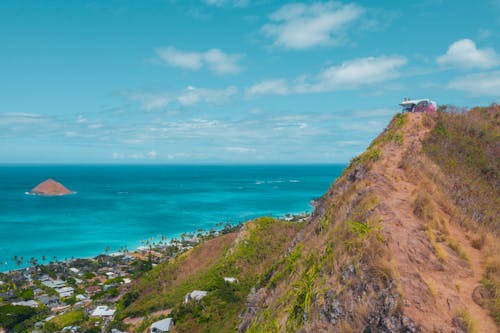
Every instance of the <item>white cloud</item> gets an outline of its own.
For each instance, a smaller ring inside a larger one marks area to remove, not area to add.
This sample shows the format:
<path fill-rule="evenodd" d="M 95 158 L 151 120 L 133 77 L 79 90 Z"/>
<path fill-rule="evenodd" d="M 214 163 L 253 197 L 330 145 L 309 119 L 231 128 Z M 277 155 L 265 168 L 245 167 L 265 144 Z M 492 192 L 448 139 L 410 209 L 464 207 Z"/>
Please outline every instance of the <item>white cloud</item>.
<path fill-rule="evenodd" d="M 500 64 L 500 59 L 493 49 L 489 48 L 482 49 L 478 49 L 473 41 L 469 39 L 463 39 L 457 41 L 450 45 L 446 53 L 436 59 L 439 65 L 445 66 L 449 66 L 468 69 L 471 68 L 475 68 L 486 69 L 494 67 Z"/>
<path fill-rule="evenodd" d="M 361 17 L 364 11 L 363 7 L 353 4 L 341 4 L 334 2 L 308 4 L 298 3 L 285 5 L 279 9 L 270 16 L 271 23 L 266 24 L 262 28 L 262 32 L 267 36 L 275 39 L 275 44 L 284 47 L 294 49 L 304 49 L 317 46 L 331 45 L 339 42 L 347 26 Z"/>
<path fill-rule="evenodd" d="M 154 159 L 158 156 L 156 151 L 150 151 L 145 154 L 143 153 L 134 153 L 126 154 L 115 152 L 112 153 L 112 158 L 115 159 L 135 159 L 133 160 L 141 159 L 145 159 L 147 158 Z"/>
<path fill-rule="evenodd" d="M 259 83 L 255 84 L 246 90 L 246 96 L 267 95 L 269 94 L 274 95 L 285 95 L 289 93 L 289 89 L 287 84 L 285 80 L 281 79 L 273 79 L 269 80 L 265 80 Z"/>
<path fill-rule="evenodd" d="M 157 54 L 163 62 L 169 66 L 192 70 L 198 70 L 205 66 L 210 70 L 218 74 L 235 74 L 241 72 L 242 68 L 238 63 L 238 62 L 242 55 L 234 54 L 229 54 L 225 53 L 219 49 L 211 49 L 205 52 L 187 51 L 179 50 L 171 46 L 169 47 L 155 50 Z"/>
<path fill-rule="evenodd" d="M 382 56 L 380 57 L 369 57 L 356 59 L 347 61 L 338 66 L 333 66 L 324 70 L 317 76 L 316 81 L 311 84 L 303 84 L 298 87 L 298 91 L 310 92 L 317 92 L 350 89 L 355 88 L 362 85 L 378 83 L 397 78 L 400 74 L 399 69 L 407 63 L 407 58 L 400 56 Z"/>
<path fill-rule="evenodd" d="M 231 86 L 221 90 L 197 88 L 189 86 L 177 97 L 177 101 L 183 106 L 191 106 L 196 104 L 200 102 L 205 102 L 209 104 L 222 104 L 228 100 L 238 92 L 237 87 Z"/>
<path fill-rule="evenodd" d="M 143 92 L 139 91 L 133 92 L 128 92 L 123 94 L 130 100 L 139 103 L 141 109 L 147 111 L 163 109 L 172 103 L 177 103 L 181 106 L 187 107 L 195 105 L 202 102 L 209 104 L 214 104 L 218 105 L 226 102 L 239 91 L 236 87 L 232 86 L 222 89 L 214 89 L 198 88 L 191 86 L 189 86 L 180 92 Z"/>
<path fill-rule="evenodd" d="M 239 55 L 229 55 L 225 53 L 218 49 L 212 49 L 204 53 L 204 59 L 210 69 L 214 72 L 220 74 L 232 74 L 239 73 L 242 69 L 237 63 L 240 57 Z"/>
<path fill-rule="evenodd" d="M 77 123 L 83 123 L 87 122 L 87 120 L 84 116 L 80 115 L 78 115 L 76 122 Z"/>
<path fill-rule="evenodd" d="M 134 102 L 138 102 L 142 110 L 150 111 L 163 108 L 167 106 L 171 99 L 168 94 L 162 93 L 136 92 L 129 92 L 125 94 L 127 98 Z"/>
<path fill-rule="evenodd" d="M 201 68 L 203 59 L 202 54 L 198 52 L 181 51 L 173 47 L 168 47 L 166 48 L 159 49 L 155 51 L 161 59 L 167 64 L 174 67 L 179 67 L 185 69 L 197 70 Z"/>
<path fill-rule="evenodd" d="M 204 3 L 208 5 L 220 7 L 224 6 L 239 7 L 244 7 L 248 6 L 249 2 L 249 0 L 203 0 Z"/>
<path fill-rule="evenodd" d="M 49 119 L 41 115 L 37 114 L 29 113 L 24 113 L 20 112 L 18 113 L 0 113 L 0 125 L 4 125 L 6 126 L 10 125 L 31 124 L 38 124 L 45 123 L 49 121 Z"/>
<path fill-rule="evenodd" d="M 66 131 L 65 134 L 66 137 L 74 137 L 78 136 L 78 133 L 77 133 L 73 131 Z"/>
<path fill-rule="evenodd" d="M 246 153 L 255 152 L 256 150 L 252 148 L 244 147 L 226 147 L 225 150 L 229 152 L 240 153 Z"/>
<path fill-rule="evenodd" d="M 182 153 L 174 153 L 168 154 L 166 155 L 167 159 L 171 160 L 184 159 L 192 159 L 196 158 L 201 159 L 206 158 L 206 156 L 202 154 L 185 153 L 181 152 Z"/>
<path fill-rule="evenodd" d="M 457 78 L 449 83 L 447 87 L 455 90 L 462 91 L 474 96 L 490 96 L 500 98 L 500 71 L 495 71 L 488 73 L 483 73 L 473 74 Z"/>
<path fill-rule="evenodd" d="M 282 79 L 265 80 L 252 86 L 246 90 L 247 96 L 254 96 L 268 94 L 279 95 L 283 95 L 291 93 L 309 93 L 335 91 L 349 89 L 353 89 L 363 85 L 369 85 L 379 83 L 397 78 L 401 75 L 400 70 L 408 61 L 405 57 L 394 55 L 396 56 L 367 57 L 355 59 L 347 61 L 338 66 L 334 66 L 327 68 L 319 73 L 316 77 L 310 80 L 303 76 L 292 82 L 288 82 Z"/>
<path fill-rule="evenodd" d="M 88 128 L 91 129 L 98 129 L 104 126 L 103 125 L 102 123 L 96 123 L 88 125 Z"/>

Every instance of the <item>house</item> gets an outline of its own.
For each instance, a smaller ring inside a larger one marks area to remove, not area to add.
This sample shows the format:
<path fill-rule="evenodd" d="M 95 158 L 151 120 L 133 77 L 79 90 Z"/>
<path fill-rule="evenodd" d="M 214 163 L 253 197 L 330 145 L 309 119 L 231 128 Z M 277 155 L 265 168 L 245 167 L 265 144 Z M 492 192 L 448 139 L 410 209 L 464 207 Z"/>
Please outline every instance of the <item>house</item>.
<path fill-rule="evenodd" d="M 40 295 L 37 300 L 41 303 L 51 308 L 60 305 L 59 298 L 55 296 L 49 296 L 45 294 L 46 295 Z"/>
<path fill-rule="evenodd" d="M 39 281 L 43 282 L 46 281 L 50 280 L 50 279 L 49 275 L 45 274 L 44 274 L 39 277 Z"/>
<path fill-rule="evenodd" d="M 47 281 L 43 281 L 42 284 L 50 288 L 54 289 L 58 288 L 62 288 L 66 285 L 64 281 L 60 280 L 45 280 Z"/>
<path fill-rule="evenodd" d="M 170 332 L 173 326 L 173 322 L 172 318 L 167 318 L 159 321 L 155 322 L 151 325 L 150 333 L 163 333 Z"/>
<path fill-rule="evenodd" d="M 224 281 L 230 283 L 231 283 L 231 284 L 236 282 L 237 284 L 238 280 L 236 278 L 232 277 L 224 277 Z"/>
<path fill-rule="evenodd" d="M 27 301 L 13 302 L 12 305 L 23 306 L 31 307 L 34 308 L 38 307 L 38 303 L 36 301 L 32 300 L 29 300 Z"/>
<path fill-rule="evenodd" d="M 90 286 L 86 288 L 85 289 L 86 293 L 90 296 L 91 296 L 98 292 L 102 290 L 101 286 Z"/>
<path fill-rule="evenodd" d="M 63 312 L 70 308 L 72 306 L 70 305 L 58 305 L 60 306 L 56 306 L 51 308 L 51 312 L 56 313 Z"/>
<path fill-rule="evenodd" d="M 65 287 L 61 288 L 55 289 L 57 293 L 58 293 L 61 298 L 71 297 L 72 296 L 74 292 L 74 288 L 70 287 Z"/>
<path fill-rule="evenodd" d="M 436 110 L 437 105 L 436 102 L 429 99 L 420 99 L 412 100 L 408 98 L 404 98 L 402 102 L 399 104 L 402 108 L 402 112 L 417 112 L 434 113 Z"/>
<path fill-rule="evenodd" d="M 208 292 L 206 291 L 195 290 L 190 293 L 186 294 L 185 298 L 184 303 L 187 303 L 193 300 L 198 301 L 205 297 L 206 296 Z"/>
<path fill-rule="evenodd" d="M 1 293 L 0 294 L 0 298 L 5 301 L 8 301 L 13 299 L 16 298 L 16 294 L 14 290 L 8 290 L 8 291 Z"/>
<path fill-rule="evenodd" d="M 99 306 L 94 309 L 90 316 L 93 317 L 104 317 L 109 318 L 113 317 L 116 311 L 117 310 L 111 309 L 107 306 Z"/>

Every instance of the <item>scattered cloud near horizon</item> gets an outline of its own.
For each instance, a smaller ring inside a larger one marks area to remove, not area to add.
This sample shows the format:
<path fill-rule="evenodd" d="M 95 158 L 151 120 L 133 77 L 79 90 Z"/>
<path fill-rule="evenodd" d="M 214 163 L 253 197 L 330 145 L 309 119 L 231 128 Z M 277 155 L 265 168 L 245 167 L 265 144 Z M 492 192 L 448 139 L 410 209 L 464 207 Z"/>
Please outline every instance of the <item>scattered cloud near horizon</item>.
<path fill-rule="evenodd" d="M 203 0 L 204 3 L 211 6 L 224 7 L 222 6 L 241 7 L 239 8 L 249 6 L 250 0 Z"/>
<path fill-rule="evenodd" d="M 237 63 L 243 56 L 240 54 L 228 54 L 216 48 L 211 49 L 204 52 L 180 50 L 172 46 L 164 48 L 160 48 L 155 51 L 157 55 L 163 63 L 169 66 L 190 70 L 198 70 L 206 66 L 210 71 L 220 75 L 231 74 L 236 74 L 242 71 L 243 67 Z"/>
<path fill-rule="evenodd" d="M 162 109 L 174 103 L 178 106 L 185 107 L 191 107 L 197 104 L 202 103 L 219 105 L 225 103 L 239 91 L 236 87 L 232 86 L 222 89 L 214 89 L 198 88 L 191 86 L 189 86 L 180 92 L 152 92 L 136 91 L 123 93 L 123 95 L 131 101 L 138 103 L 141 110 L 152 111 Z"/>

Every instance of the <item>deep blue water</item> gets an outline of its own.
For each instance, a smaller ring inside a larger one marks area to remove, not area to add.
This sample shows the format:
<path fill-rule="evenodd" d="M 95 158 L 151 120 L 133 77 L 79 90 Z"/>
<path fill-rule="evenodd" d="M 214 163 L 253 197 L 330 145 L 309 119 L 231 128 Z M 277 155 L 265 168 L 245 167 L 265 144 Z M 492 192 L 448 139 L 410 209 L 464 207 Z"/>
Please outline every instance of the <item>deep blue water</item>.
<path fill-rule="evenodd" d="M 26 262 L 32 257 L 40 259 L 43 255 L 49 260 L 55 256 L 59 259 L 75 257 L 88 257 L 103 253 L 108 245 L 112 251 L 124 246 L 132 249 L 141 245 L 141 241 L 160 234 L 170 238 L 200 228 L 207 230 L 221 222 L 236 223 L 264 215 L 282 216 L 287 213 L 298 213 L 312 210 L 311 200 L 322 195 L 339 175 L 345 166 L 337 165 L 277 166 L 0 166 L 0 263 L 0 271 L 17 268 L 13 256 L 24 257 Z M 24 194 L 46 178 L 53 178 L 78 194 L 59 197 L 44 197 Z"/>

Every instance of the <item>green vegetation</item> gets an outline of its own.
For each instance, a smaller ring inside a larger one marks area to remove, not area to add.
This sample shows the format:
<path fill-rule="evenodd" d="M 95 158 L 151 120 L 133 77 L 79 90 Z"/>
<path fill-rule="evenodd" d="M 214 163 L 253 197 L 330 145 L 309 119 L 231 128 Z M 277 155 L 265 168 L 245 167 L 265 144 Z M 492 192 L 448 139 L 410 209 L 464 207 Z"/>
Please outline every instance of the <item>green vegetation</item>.
<path fill-rule="evenodd" d="M 488 107 L 478 107 L 466 112 L 439 112 L 435 121 L 435 125 L 423 146 L 423 152 L 438 165 L 446 176 L 448 183 L 442 184 L 448 195 L 453 198 L 460 212 L 455 218 L 476 234 L 471 239 L 471 245 L 485 254 L 487 260 L 483 283 L 493 296 L 489 303 L 490 309 L 497 323 L 500 324 L 500 255 L 498 251 L 500 244 L 498 237 L 491 237 L 488 245 L 486 235 L 497 235 L 500 231 L 500 189 L 499 183 L 500 169 L 500 106 L 495 104 Z M 448 245 L 463 258 L 467 259 L 466 255 L 460 248 L 459 244 L 452 240 L 448 240 Z"/>
<path fill-rule="evenodd" d="M 500 176 L 500 148 L 498 144 L 500 137 L 500 106 L 494 105 L 487 108 L 476 108 L 464 113 L 443 112 L 438 114 L 435 125 L 428 138 L 424 141 L 423 150 L 434 162 L 438 164 L 452 182 L 451 186 L 446 186 L 449 195 L 456 200 L 460 208 L 478 224 L 486 225 L 495 230 L 500 230 L 500 188 L 497 183 Z"/>
<path fill-rule="evenodd" d="M 18 332 L 24 330 L 23 322 L 28 320 L 37 314 L 36 310 L 30 307 L 22 306 L 17 306 L 8 304 L 8 305 L 0 306 L 0 323 L 4 328 Z"/>
<path fill-rule="evenodd" d="M 44 329 L 48 331 L 56 331 L 60 330 L 65 327 L 75 325 L 83 321 L 84 319 L 84 314 L 83 310 L 73 310 L 57 316 L 45 324 Z"/>
<path fill-rule="evenodd" d="M 16 293 L 16 295 L 24 300 L 32 300 L 34 296 L 34 292 L 32 288 L 26 288 L 24 289 L 18 289 Z"/>
<path fill-rule="evenodd" d="M 379 297 L 374 290 L 379 290 L 385 286 L 392 277 L 392 267 L 385 260 L 385 241 L 379 221 L 373 214 L 375 207 L 379 205 L 379 199 L 372 193 L 365 193 L 361 199 L 353 200 L 357 196 L 358 190 L 356 186 L 352 186 L 342 195 L 336 196 L 335 204 L 330 204 L 311 231 L 310 237 L 306 242 L 298 244 L 287 256 L 276 264 L 270 273 L 271 277 L 259 284 L 268 290 L 265 304 L 251 324 L 247 332 L 277 332 L 318 331 L 310 324 L 318 320 L 325 305 L 327 291 L 336 299 L 350 301 L 352 312 L 360 315 L 338 323 L 339 331 L 345 327 L 345 330 L 361 331 L 361 327 L 368 317 L 369 311 L 368 304 Z M 362 284 L 364 292 L 356 297 L 352 294 Z M 398 302 L 398 309 L 393 311 L 401 311 L 402 305 Z"/>
<path fill-rule="evenodd" d="M 168 263 L 159 265 L 143 275 L 136 286 L 123 297 L 118 307 L 118 318 L 122 319 L 128 316 L 146 315 L 157 310 L 172 308 L 172 316 L 176 323 L 177 332 L 212 332 L 235 331 L 239 322 L 239 315 L 245 310 L 247 297 L 252 287 L 261 281 L 285 251 L 290 242 L 305 224 L 281 221 L 271 218 L 260 218 L 246 224 L 239 235 L 235 233 L 228 233 L 215 239 L 207 241 Z M 200 301 L 183 304 L 184 296 L 193 290 L 208 290 L 208 295 Z M 229 283 L 224 281 L 223 277 L 234 277 L 238 279 L 237 283 Z M 151 281 L 160 281 L 159 285 Z"/>
<path fill-rule="evenodd" d="M 485 273 L 483 279 L 483 283 L 489 290 L 493 296 L 490 302 L 490 308 L 494 317 L 495 321 L 500 325 L 500 254 L 496 253 L 489 258 L 486 263 L 486 268 Z"/>
<path fill-rule="evenodd" d="M 467 333 L 475 333 L 477 332 L 476 328 L 476 324 L 466 309 L 461 309 L 457 311 L 456 316 L 458 318 L 462 320 L 467 331 Z"/>
<path fill-rule="evenodd" d="M 396 114 L 387 128 L 372 144 L 376 144 L 380 142 L 390 142 L 394 143 L 398 145 L 402 144 L 403 140 L 403 136 L 402 127 L 407 123 L 408 119 L 408 113 L 399 113 Z"/>

